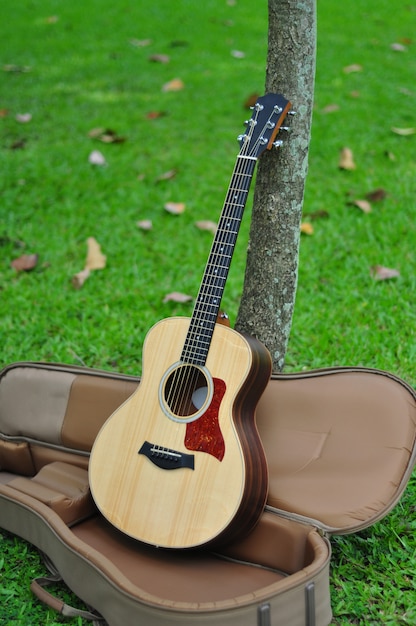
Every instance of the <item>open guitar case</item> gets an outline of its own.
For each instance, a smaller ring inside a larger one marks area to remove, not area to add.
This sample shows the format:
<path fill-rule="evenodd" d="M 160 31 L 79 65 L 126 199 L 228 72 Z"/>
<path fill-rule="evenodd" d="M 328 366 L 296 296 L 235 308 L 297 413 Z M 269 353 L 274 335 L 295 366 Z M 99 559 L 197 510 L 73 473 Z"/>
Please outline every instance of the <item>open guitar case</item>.
<path fill-rule="evenodd" d="M 331 620 L 329 577 L 331 535 L 361 530 L 385 516 L 399 500 L 415 464 L 416 410 L 415 391 L 400 379 L 386 372 L 361 368 L 338 368 L 273 376 L 257 408 L 257 424 L 267 457 L 270 484 L 267 505 L 256 528 L 244 539 L 220 549 L 166 550 L 146 546 L 121 534 L 100 515 L 90 495 L 87 470 L 90 450 L 102 422 L 136 389 L 140 379 L 85 368 L 27 362 L 9 365 L 0 376 L 0 526 L 34 544 L 47 557 L 54 575 L 33 581 L 32 589 L 38 597 L 65 615 L 82 615 L 113 626 L 221 625 L 226 626 L 327 626 Z M 45 586 L 59 578 L 93 610 L 80 612 L 50 595 Z M 1 602 L 0 613 L 7 619 L 7 602 Z"/>

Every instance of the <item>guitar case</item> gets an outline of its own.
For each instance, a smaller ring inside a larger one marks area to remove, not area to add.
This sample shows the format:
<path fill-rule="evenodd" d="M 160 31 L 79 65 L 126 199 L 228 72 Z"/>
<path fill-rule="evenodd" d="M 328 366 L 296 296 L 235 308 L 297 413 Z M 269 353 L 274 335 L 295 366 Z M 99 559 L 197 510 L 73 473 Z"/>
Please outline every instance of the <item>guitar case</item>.
<path fill-rule="evenodd" d="M 269 470 L 269 492 L 267 504 L 255 529 L 240 541 L 215 549 L 169 550 L 143 545 L 120 533 L 100 515 L 90 495 L 87 471 L 90 451 L 99 428 L 110 414 L 136 389 L 140 379 L 85 368 L 27 362 L 9 365 L 0 374 L 0 527 L 34 544 L 47 558 L 55 575 L 34 581 L 31 588 L 37 596 L 66 616 L 79 615 L 113 626 L 219 626 L 327 626 L 332 619 L 329 588 L 330 536 L 336 533 L 351 533 L 365 528 L 385 516 L 399 500 L 415 464 L 416 392 L 398 377 L 382 371 L 359 368 L 337 368 L 272 376 L 257 409 L 257 424 L 265 449 Z M 59 578 L 94 611 L 77 611 L 49 594 L 46 584 Z M 7 619 L 7 602 L 2 602 L 0 610 Z"/>

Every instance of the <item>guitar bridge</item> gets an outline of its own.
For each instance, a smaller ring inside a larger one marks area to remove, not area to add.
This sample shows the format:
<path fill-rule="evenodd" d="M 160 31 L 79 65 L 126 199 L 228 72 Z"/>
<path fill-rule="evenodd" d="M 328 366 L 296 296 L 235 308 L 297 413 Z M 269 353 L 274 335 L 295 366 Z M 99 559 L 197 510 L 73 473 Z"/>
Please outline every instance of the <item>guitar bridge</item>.
<path fill-rule="evenodd" d="M 187 468 L 194 470 L 194 455 L 181 452 L 145 441 L 140 449 L 138 453 L 147 457 L 153 464 L 162 469 L 169 470 L 188 467 Z"/>

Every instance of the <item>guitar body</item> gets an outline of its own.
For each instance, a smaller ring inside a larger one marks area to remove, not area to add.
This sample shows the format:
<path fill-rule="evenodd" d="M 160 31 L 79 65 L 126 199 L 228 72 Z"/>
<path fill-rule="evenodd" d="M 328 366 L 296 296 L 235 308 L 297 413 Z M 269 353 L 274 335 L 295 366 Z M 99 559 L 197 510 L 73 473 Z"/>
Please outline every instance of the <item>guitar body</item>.
<path fill-rule="evenodd" d="M 266 461 L 255 423 L 255 407 L 269 379 L 271 369 L 270 354 L 258 341 L 244 336 L 225 326 L 216 323 L 207 360 L 203 367 L 177 361 L 189 327 L 189 318 L 168 318 L 156 324 L 148 333 L 143 350 L 143 376 L 137 391 L 106 421 L 99 433 L 92 449 L 89 468 L 91 491 L 98 508 L 113 525 L 131 537 L 149 544 L 169 548 L 187 548 L 231 540 L 248 532 L 255 524 L 265 504 L 268 486 Z"/>

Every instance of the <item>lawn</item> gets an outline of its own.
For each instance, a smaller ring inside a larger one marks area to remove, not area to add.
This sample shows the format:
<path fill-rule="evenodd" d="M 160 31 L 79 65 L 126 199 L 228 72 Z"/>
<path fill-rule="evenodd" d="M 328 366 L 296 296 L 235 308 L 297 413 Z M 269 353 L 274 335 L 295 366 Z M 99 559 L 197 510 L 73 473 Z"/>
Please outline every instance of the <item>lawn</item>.
<path fill-rule="evenodd" d="M 264 90 L 267 25 L 267 2 L 252 4 L 244 0 L 160 1 L 153 3 L 99 0 L 65 3 L 54 0 L 3 0 L 0 11 L 1 58 L 0 63 L 0 333 L 2 365 L 19 360 L 56 361 L 139 374 L 142 342 L 151 324 L 169 315 L 190 315 L 193 303 L 165 300 L 171 292 L 196 295 L 213 235 L 194 226 L 197 221 L 217 221 L 238 148 L 236 139 L 248 114 L 243 105 L 250 95 Z M 415 256 L 416 104 L 416 6 L 384 0 L 346 0 L 342 3 L 318 1 L 318 48 L 315 102 L 303 220 L 314 232 L 302 235 L 297 300 L 286 361 L 287 372 L 337 365 L 357 365 L 388 370 L 416 386 L 416 260 Z M 400 502 L 385 520 L 353 536 L 335 538 L 331 582 L 334 624 L 416 624 L 415 579 L 416 484 L 413 478 Z M 3 532 L 0 559 L 0 622 L 6 625 L 58 624 L 64 621 L 32 599 L 27 580 L 44 572 L 34 550 Z M 250 215 L 250 199 L 222 304 L 234 323 L 241 293 Z M 72 277 L 84 268 L 89 237 L 94 237 L 106 258 L 106 267 L 92 272 L 80 290 L 74 287 Z M 17 272 L 10 263 L 23 255 L 37 255 L 33 270 Z M 339 169 L 340 149 L 351 149 L 356 169 Z M 176 216 L 165 209 L 166 203 L 178 203 L 184 211 Z M 376 268 L 394 270 L 392 278 L 381 280 Z M 105 160 L 101 166 L 90 162 L 94 150 Z M 142 229 L 142 221 L 152 221 L 152 230 Z M 94 129 L 107 131 L 92 138 Z"/>

